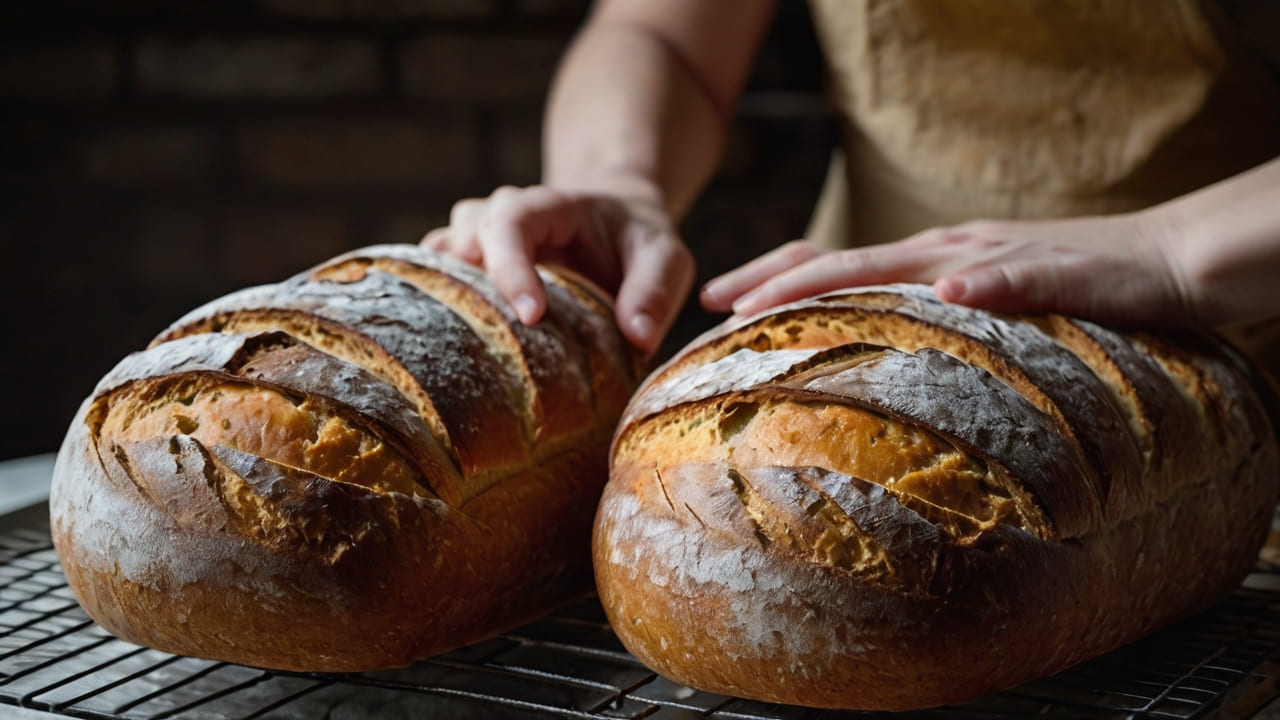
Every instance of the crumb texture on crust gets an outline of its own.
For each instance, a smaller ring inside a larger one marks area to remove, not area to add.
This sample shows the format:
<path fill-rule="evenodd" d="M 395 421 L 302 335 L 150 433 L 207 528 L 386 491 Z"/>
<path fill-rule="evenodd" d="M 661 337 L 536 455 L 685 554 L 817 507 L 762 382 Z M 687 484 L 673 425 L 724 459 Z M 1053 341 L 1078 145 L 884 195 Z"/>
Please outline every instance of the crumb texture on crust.
<path fill-rule="evenodd" d="M 121 637 L 172 652 L 292 670 L 341 671 L 401 665 L 509 627 L 588 587 L 590 518 L 604 480 L 609 438 L 636 379 L 637 364 L 614 325 L 607 299 L 571 272 L 539 268 L 550 289 L 547 318 L 533 328 L 522 325 L 477 269 L 418 247 L 391 245 L 355 250 L 277 284 L 250 288 L 210 302 L 181 318 L 142 351 L 128 356 L 103 378 L 73 421 L 56 463 L 51 503 L 53 535 L 73 590 L 92 617 Z"/>
<path fill-rule="evenodd" d="M 667 677 L 707 690 L 782 702 L 855 709 L 901 710 L 954 702 L 1058 671 L 1203 608 L 1236 585 L 1251 566 L 1268 526 L 1280 476 L 1275 435 L 1250 368 L 1230 347 L 1208 335 L 1121 332 L 1062 316 L 1011 317 L 939 303 L 924 286 L 896 285 L 841 291 L 728 321 L 698 338 L 647 378 L 628 406 L 612 443 L 611 477 L 597 515 L 593 547 L 598 591 L 617 633 L 631 651 Z"/>

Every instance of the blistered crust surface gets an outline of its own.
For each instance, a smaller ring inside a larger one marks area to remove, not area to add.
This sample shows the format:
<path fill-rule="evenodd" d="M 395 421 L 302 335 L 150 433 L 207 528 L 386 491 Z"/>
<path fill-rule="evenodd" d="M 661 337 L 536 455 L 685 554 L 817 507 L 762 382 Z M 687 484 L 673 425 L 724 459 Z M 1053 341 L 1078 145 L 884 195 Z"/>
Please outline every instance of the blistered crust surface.
<path fill-rule="evenodd" d="M 401 665 L 512 626 L 587 586 L 589 522 L 604 479 L 608 440 L 635 379 L 633 361 L 606 305 L 583 280 L 540 269 L 553 286 L 546 321 L 525 328 L 476 269 L 414 246 L 381 246 L 355 251 L 275 285 L 245 289 L 193 311 L 108 373 L 81 407 L 58 457 L 51 503 L 55 540 L 74 591 L 94 618 L 125 639 L 179 653 L 296 670 L 352 670 Z"/>
<path fill-rule="evenodd" d="M 626 647 L 667 677 L 704 689 L 773 701 L 846 708 L 899 710 L 959 701 L 1060 670 L 1203 608 L 1234 587 L 1247 572 L 1266 533 L 1280 475 L 1275 436 L 1243 359 L 1211 336 L 1122 332 L 1059 316 L 1007 317 L 941 304 L 922 286 L 885 286 L 836 293 L 726 322 L 693 342 L 650 376 L 628 406 L 613 443 L 611 478 L 598 513 L 594 544 L 598 592 Z"/>

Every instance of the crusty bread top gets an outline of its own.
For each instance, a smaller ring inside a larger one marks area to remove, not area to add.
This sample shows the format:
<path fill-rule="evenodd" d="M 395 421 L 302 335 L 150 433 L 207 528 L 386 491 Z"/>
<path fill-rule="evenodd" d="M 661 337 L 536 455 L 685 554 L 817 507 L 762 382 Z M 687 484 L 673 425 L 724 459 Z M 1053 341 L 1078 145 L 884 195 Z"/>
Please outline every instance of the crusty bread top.
<path fill-rule="evenodd" d="M 589 589 L 592 575 L 589 539 L 594 510 L 607 477 L 607 449 L 619 417 L 638 379 L 640 363 L 617 329 L 608 297 L 590 282 L 562 268 L 538 267 L 548 293 L 547 313 L 535 327 L 524 326 L 480 269 L 417 246 L 388 244 L 352 251 L 279 283 L 241 290 L 190 312 L 103 377 L 72 421 L 54 466 L 50 498 L 51 533 L 73 593 L 93 619 L 123 640 L 169 652 L 284 670 L 342 672 L 401 666 L 516 626 Z"/>
<path fill-rule="evenodd" d="M 1145 333 L 1119 333 L 1091 323 L 1058 316 L 1014 318 L 938 302 L 926 286 L 896 285 L 841 291 L 732 320 L 703 335 L 647 378 L 627 409 L 614 442 L 614 466 L 671 467 L 681 463 L 727 463 L 733 467 L 819 467 L 886 487 L 902 503 L 964 539 L 995 523 L 1008 524 L 1044 538 L 1074 538 L 1124 520 L 1205 480 L 1207 467 L 1247 455 L 1253 444 L 1275 442 L 1246 367 L 1228 347 L 1207 335 L 1189 335 L 1176 343 Z"/>
<path fill-rule="evenodd" d="M 628 398 L 639 367 L 615 328 L 607 302 L 586 280 L 564 269 L 539 268 L 548 289 L 547 318 L 535 327 L 523 326 L 480 270 L 452 258 L 407 245 L 387 245 L 355 250 L 279 284 L 251 288 L 222 297 L 185 315 L 152 342 L 153 349 L 181 337 L 201 334 L 282 332 L 332 358 L 358 367 L 406 397 L 434 439 L 423 447 L 442 447 L 445 456 L 435 464 L 451 466 L 460 499 L 470 498 L 513 472 L 567 448 L 583 435 L 598 431 L 601 417 L 610 417 Z"/>
<path fill-rule="evenodd" d="M 550 294 L 546 319 L 533 328 L 522 325 L 477 268 L 407 244 L 371 247 L 349 253 L 281 283 L 242 290 L 194 310 L 157 337 L 148 349 L 127 357 L 102 379 L 82 409 L 83 433 L 74 424 L 69 439 L 125 496 L 141 496 L 181 525 L 228 524 L 244 537 L 288 545 L 335 561 L 372 520 L 334 515 L 323 495 L 337 493 L 367 498 L 394 495 L 429 513 L 434 506 L 462 509 L 507 478 L 537 472 L 542 462 L 605 444 L 635 381 L 638 364 L 614 325 L 607 299 L 587 281 L 565 270 L 539 268 Z M 71 483 L 60 489 L 84 513 L 106 504 L 89 502 L 92 483 Z M 130 564 L 105 556 L 134 582 L 145 582 L 146 557 Z M 190 482 L 212 489 L 213 505 L 195 502 Z M 112 527 L 106 518 L 84 517 L 81 531 Z"/>

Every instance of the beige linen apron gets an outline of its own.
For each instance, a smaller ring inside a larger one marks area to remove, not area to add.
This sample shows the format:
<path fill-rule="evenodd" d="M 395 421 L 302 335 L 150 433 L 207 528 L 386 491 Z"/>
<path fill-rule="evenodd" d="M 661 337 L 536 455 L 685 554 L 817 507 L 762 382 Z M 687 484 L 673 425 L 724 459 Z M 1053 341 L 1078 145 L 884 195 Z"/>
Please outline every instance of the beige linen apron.
<path fill-rule="evenodd" d="M 926 228 L 981 218 L 1050 218 L 1123 212 L 1149 206 L 1228 177 L 1280 154 L 1280 89 L 1259 54 L 1218 6 L 1193 0 L 809 0 L 828 67 L 828 94 L 842 122 L 842 151 L 836 154 L 809 229 L 809 238 L 828 247 L 874 244 L 901 238 Z"/>

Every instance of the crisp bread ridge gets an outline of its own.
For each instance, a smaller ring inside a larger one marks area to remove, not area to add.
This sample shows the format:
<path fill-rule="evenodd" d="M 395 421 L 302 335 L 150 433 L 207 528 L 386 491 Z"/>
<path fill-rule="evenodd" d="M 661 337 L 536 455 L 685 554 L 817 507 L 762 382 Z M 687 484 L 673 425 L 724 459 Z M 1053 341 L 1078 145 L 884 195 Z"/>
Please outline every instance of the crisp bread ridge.
<path fill-rule="evenodd" d="M 725 322 L 694 341 L 646 380 L 626 410 L 613 444 L 610 482 L 601 501 L 594 541 L 597 587 L 611 621 L 627 648 L 663 675 L 701 689 L 779 702 L 857 709 L 899 710 L 955 702 L 1060 670 L 1199 610 L 1231 590 L 1248 571 L 1266 534 L 1280 476 L 1275 435 L 1244 360 L 1213 336 L 1120 332 L 1063 317 L 1006 317 L 940 304 L 921 286 L 886 286 L 835 293 Z"/>
<path fill-rule="evenodd" d="M 588 542 L 591 518 L 606 473 L 607 447 L 614 424 L 635 383 L 637 363 L 617 331 L 606 298 L 572 273 L 540 268 L 550 287 L 547 319 L 535 327 L 522 326 L 477 269 L 419 247 L 374 246 L 345 254 L 280 283 L 235 292 L 189 313 L 105 376 L 73 421 L 56 464 L 51 506 L 54 535 L 72 589 L 93 618 L 124 639 L 183 654 L 291 670 L 340 671 L 399 666 L 513 626 L 590 587 Z"/>

